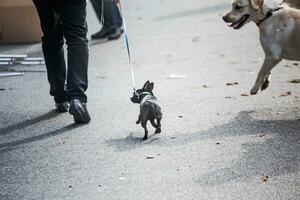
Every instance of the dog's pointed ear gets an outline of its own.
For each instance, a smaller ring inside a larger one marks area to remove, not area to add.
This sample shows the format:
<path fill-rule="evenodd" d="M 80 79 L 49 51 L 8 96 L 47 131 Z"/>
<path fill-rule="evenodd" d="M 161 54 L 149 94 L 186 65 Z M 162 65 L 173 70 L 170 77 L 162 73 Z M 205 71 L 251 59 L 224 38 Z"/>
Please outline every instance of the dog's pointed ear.
<path fill-rule="evenodd" d="M 264 0 L 250 0 L 251 6 L 254 10 L 258 10 L 263 6 L 264 2 Z"/>
<path fill-rule="evenodd" d="M 147 89 L 152 92 L 154 87 L 154 83 L 152 81 L 148 86 L 148 88 Z"/>
<path fill-rule="evenodd" d="M 147 88 L 150 83 L 149 79 L 145 84 L 144 83 L 143 89 L 147 89 Z"/>

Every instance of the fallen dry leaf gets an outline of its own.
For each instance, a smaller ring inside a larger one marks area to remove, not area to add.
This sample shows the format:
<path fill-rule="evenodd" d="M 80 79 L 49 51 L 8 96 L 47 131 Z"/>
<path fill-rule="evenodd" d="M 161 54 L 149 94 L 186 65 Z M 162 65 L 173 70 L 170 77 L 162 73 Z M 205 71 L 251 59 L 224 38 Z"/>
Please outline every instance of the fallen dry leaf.
<path fill-rule="evenodd" d="M 267 182 L 269 177 L 267 176 L 264 176 L 260 177 L 260 182 L 262 183 L 266 183 Z"/>
<path fill-rule="evenodd" d="M 242 96 L 249 96 L 249 95 L 244 93 L 242 94 L 240 95 Z"/>
<path fill-rule="evenodd" d="M 195 37 L 191 40 L 194 42 L 198 42 L 200 38 L 201 37 Z"/>
<path fill-rule="evenodd" d="M 154 156 L 147 156 L 146 159 L 154 159 Z"/>
<path fill-rule="evenodd" d="M 228 86 L 238 85 L 240 83 L 236 82 L 232 82 L 232 83 L 229 82 L 225 84 Z"/>
<path fill-rule="evenodd" d="M 207 85 L 203 85 L 203 88 L 208 88 L 208 86 Z"/>
<path fill-rule="evenodd" d="M 294 83 L 300 83 L 300 79 L 294 79 L 290 81 L 287 82 Z"/>
<path fill-rule="evenodd" d="M 265 135 L 266 134 L 263 134 L 259 135 L 259 137 L 264 137 Z"/>
<path fill-rule="evenodd" d="M 286 97 L 292 95 L 292 92 L 290 91 L 288 91 L 280 95 L 280 97 Z"/>

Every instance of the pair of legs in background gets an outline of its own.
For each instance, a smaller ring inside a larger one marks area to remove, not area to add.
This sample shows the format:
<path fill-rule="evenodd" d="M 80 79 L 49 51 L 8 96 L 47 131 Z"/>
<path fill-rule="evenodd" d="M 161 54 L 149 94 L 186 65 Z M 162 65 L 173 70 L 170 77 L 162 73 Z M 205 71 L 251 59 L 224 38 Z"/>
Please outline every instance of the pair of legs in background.
<path fill-rule="evenodd" d="M 99 22 L 103 24 L 102 29 L 98 32 L 92 35 L 91 38 L 94 39 L 103 39 L 107 38 L 110 40 L 119 39 L 123 32 L 122 27 L 122 17 L 119 9 L 116 3 L 116 1 L 112 0 L 91 0 L 92 5 L 96 13 Z"/>
<path fill-rule="evenodd" d="M 50 95 L 54 96 L 57 109 L 61 112 L 69 111 L 73 116 L 76 123 L 87 123 L 91 120 L 86 106 L 87 98 L 85 92 L 88 86 L 88 76 L 87 72 L 88 68 L 88 59 L 89 55 L 87 35 L 86 10 L 86 0 L 33 0 L 38 12 L 40 18 L 41 26 L 43 32 L 42 45 L 47 70 L 48 80 L 50 84 Z M 67 48 L 67 67 L 66 64 L 63 45 L 66 40 Z"/>

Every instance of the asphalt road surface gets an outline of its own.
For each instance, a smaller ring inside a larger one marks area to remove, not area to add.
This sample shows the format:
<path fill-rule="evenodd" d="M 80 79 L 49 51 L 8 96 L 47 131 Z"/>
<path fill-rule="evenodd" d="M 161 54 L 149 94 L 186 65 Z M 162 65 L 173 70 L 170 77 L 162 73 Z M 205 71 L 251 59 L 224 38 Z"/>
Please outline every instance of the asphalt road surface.
<path fill-rule="evenodd" d="M 263 52 L 259 43 L 257 27 L 251 23 L 239 31 L 232 30 L 222 21 L 221 16 L 231 8 L 228 0 L 201 1 L 197 0 L 127 0 L 124 4 L 137 85 L 142 86 L 148 79 L 155 83 L 154 93 L 160 100 L 163 112 L 162 131 L 161 135 L 153 135 L 146 141 L 142 141 L 143 129 L 134 123 L 138 118 L 139 106 L 128 101 L 132 92 L 127 57 L 123 39 L 115 41 L 90 41 L 90 52 L 88 105 L 92 118 L 91 124 L 81 126 L 74 125 L 72 117 L 68 114 L 55 113 L 53 100 L 48 94 L 49 89 L 44 66 L 14 66 L 15 70 L 27 71 L 24 76 L 11 78 L 0 78 L 0 191 L 0 200 L 120 200 L 228 200 L 232 199 L 241 200 L 297 200 L 300 196 L 300 85 L 289 81 L 300 78 L 300 65 L 296 62 L 285 61 L 273 70 L 270 88 L 253 96 L 247 96 L 254 82 L 263 60 Z M 0 53 L 27 53 L 31 55 L 41 55 L 41 45 L 0 45 Z M 99 30 L 100 26 L 90 5 L 88 9 L 89 35 Z M 155 131 L 150 129 L 151 134 Z"/>

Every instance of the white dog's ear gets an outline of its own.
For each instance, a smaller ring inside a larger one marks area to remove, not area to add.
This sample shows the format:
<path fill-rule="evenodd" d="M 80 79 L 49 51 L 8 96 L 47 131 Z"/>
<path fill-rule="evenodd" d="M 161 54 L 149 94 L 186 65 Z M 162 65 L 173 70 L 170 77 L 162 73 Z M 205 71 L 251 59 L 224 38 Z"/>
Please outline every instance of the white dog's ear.
<path fill-rule="evenodd" d="M 259 8 L 261 8 L 263 6 L 264 2 L 264 0 L 251 0 L 251 7 L 255 10 L 259 10 Z"/>

